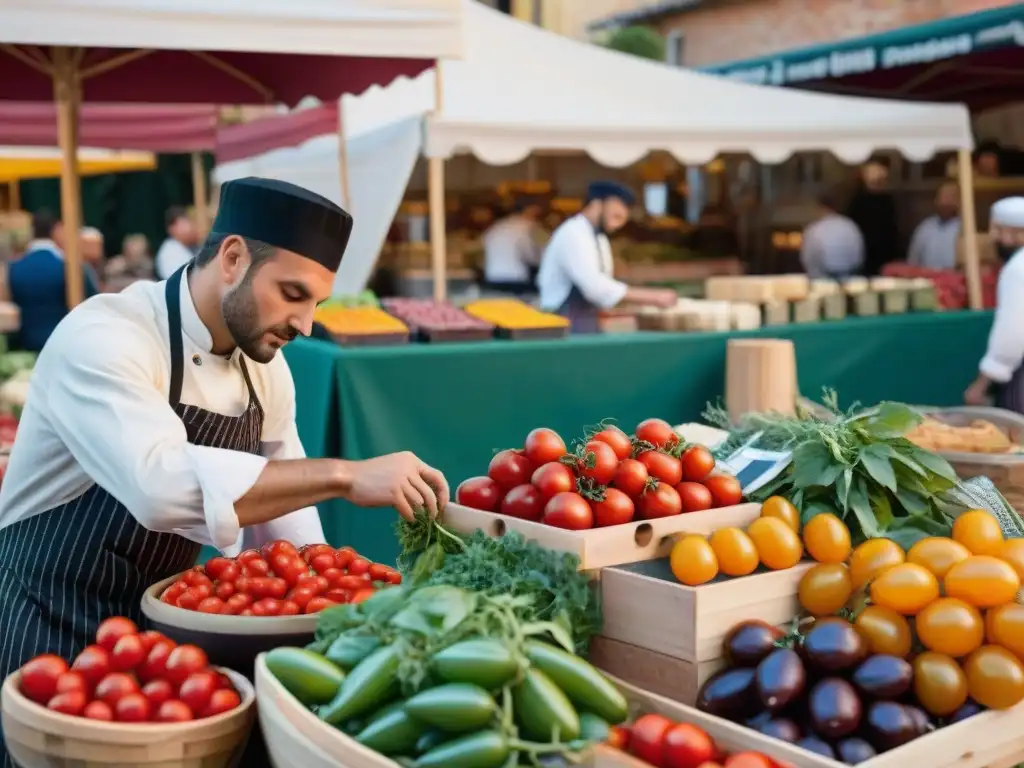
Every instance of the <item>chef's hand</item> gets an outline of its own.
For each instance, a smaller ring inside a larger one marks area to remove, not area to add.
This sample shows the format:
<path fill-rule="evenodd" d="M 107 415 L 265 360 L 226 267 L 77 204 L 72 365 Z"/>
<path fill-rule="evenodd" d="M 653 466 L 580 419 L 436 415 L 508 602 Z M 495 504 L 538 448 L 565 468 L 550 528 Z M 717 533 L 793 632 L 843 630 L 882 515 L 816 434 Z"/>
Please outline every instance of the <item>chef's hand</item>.
<path fill-rule="evenodd" d="M 403 517 L 410 520 L 414 518 L 414 509 L 425 508 L 432 517 L 436 517 L 449 501 L 449 487 L 443 475 L 417 458 L 413 453 L 405 451 L 358 462 L 352 465 L 353 476 L 346 498 L 357 505 L 366 507 L 385 506 L 394 506 Z"/>
<path fill-rule="evenodd" d="M 655 305 L 661 308 L 669 309 L 677 305 L 678 299 L 678 295 L 675 290 L 666 288 L 667 289 L 657 289 Z"/>
<path fill-rule="evenodd" d="M 989 398 L 990 382 L 985 376 L 979 376 L 967 389 L 964 394 L 964 400 L 967 405 L 982 406 L 989 404 Z"/>

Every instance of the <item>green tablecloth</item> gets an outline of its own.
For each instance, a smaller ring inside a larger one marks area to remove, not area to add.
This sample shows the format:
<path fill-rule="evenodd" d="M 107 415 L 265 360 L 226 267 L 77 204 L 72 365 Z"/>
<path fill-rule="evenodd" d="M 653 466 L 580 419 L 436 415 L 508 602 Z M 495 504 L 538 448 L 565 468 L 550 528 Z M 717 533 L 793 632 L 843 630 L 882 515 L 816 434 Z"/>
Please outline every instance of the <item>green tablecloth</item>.
<path fill-rule="evenodd" d="M 611 418 L 628 430 L 645 417 L 658 416 L 675 423 L 697 419 L 707 402 L 720 399 L 724 392 L 726 341 L 737 334 L 644 334 L 584 337 L 548 342 L 511 342 L 340 349 L 325 342 L 300 340 L 285 348 L 296 384 L 300 433 L 309 454 L 359 459 L 409 449 L 445 473 L 453 488 L 464 478 L 483 473 L 494 450 L 520 445 L 529 429 L 546 425 L 567 436 L 579 436 L 583 426 Z M 795 341 L 801 393 L 816 399 L 825 386 L 837 389 L 843 402 L 872 404 L 884 399 L 934 405 L 957 405 L 976 371 L 991 323 L 991 312 L 894 316 L 770 329 L 741 335 L 787 338 Z M 396 516 L 390 511 L 362 510 L 337 502 L 320 507 L 329 541 L 350 544 L 374 559 L 392 560 L 397 552 L 391 529 Z M 337 386 L 332 390 L 325 382 L 333 376 Z"/>

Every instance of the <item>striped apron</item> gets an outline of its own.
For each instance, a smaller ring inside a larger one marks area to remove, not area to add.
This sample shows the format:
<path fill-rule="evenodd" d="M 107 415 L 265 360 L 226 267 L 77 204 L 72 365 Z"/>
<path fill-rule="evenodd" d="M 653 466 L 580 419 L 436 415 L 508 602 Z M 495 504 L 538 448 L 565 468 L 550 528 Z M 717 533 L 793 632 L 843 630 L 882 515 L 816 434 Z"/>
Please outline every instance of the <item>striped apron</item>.
<path fill-rule="evenodd" d="M 70 661 L 93 640 L 99 623 L 109 616 L 125 616 L 144 626 L 140 603 L 146 587 L 194 566 L 202 546 L 176 534 L 150 531 L 141 526 L 122 503 L 95 483 L 85 493 L 61 506 L 32 516 L 0 530 L 0 674 L 4 678 L 38 654 L 53 653 Z M 259 452 L 264 414 L 253 387 L 242 355 L 239 362 L 249 395 L 249 404 L 241 416 L 226 416 L 180 402 L 184 365 L 180 307 L 180 288 L 184 267 L 167 280 L 166 289 L 170 335 L 171 376 L 168 401 L 185 426 L 189 444 L 250 453 Z M 13 764 L 4 748 L 0 768 L 8 768 Z"/>

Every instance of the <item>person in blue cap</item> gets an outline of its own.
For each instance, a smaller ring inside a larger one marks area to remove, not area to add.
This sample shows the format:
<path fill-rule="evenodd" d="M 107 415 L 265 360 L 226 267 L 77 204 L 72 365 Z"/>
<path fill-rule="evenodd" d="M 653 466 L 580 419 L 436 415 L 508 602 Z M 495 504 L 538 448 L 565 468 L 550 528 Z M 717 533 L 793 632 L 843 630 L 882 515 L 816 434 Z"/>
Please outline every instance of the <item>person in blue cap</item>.
<path fill-rule="evenodd" d="M 325 541 L 315 504 L 338 497 L 368 507 L 394 507 L 407 518 L 420 506 L 435 514 L 447 503 L 450 492 L 443 476 L 408 451 L 361 461 L 305 458 L 295 425 L 295 388 L 288 366 L 278 350 L 296 336 L 310 334 L 316 304 L 328 298 L 352 229 L 352 217 L 332 202 L 287 182 L 248 177 L 224 185 L 213 231 L 195 259 L 162 282 L 135 283 L 118 294 L 102 294 L 84 302 L 59 323 L 39 356 L 0 495 L 0 677 L 4 677 L 38 654 L 53 653 L 70 660 L 92 641 L 101 620 L 122 615 L 143 624 L 140 603 L 145 588 L 194 566 L 202 545 L 213 545 L 228 555 L 280 538 L 299 546 Z"/>
<path fill-rule="evenodd" d="M 543 254 L 537 280 L 541 306 L 547 311 L 559 313 L 569 319 L 573 333 L 598 333 L 600 311 L 612 308 L 622 302 L 668 308 L 676 304 L 677 293 L 670 289 L 632 287 L 613 278 L 613 257 L 608 235 L 620 229 L 627 223 L 635 197 L 628 188 L 615 182 L 601 181 L 590 184 L 584 208 L 580 213 L 566 220 L 554 232 Z"/>

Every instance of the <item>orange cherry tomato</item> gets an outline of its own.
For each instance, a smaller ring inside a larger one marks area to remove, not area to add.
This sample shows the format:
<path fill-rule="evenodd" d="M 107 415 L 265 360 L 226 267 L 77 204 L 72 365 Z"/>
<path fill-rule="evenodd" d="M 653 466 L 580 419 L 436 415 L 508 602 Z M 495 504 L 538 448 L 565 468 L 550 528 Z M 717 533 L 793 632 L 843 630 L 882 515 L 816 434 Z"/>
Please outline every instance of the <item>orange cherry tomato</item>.
<path fill-rule="evenodd" d="M 866 541 L 854 549 L 851 554 L 849 563 L 852 581 L 855 589 L 860 588 L 885 571 L 906 561 L 903 550 L 894 542 L 888 539 L 878 538 Z"/>
<path fill-rule="evenodd" d="M 989 644 L 1001 646 L 1013 653 L 1024 662 L 1024 605 L 1013 602 L 989 610 L 986 616 L 986 639 Z"/>
<path fill-rule="evenodd" d="M 803 528 L 803 542 L 809 555 L 818 562 L 825 563 L 841 563 L 846 561 L 851 551 L 851 538 L 849 529 L 836 515 L 829 513 L 815 515 Z"/>
<path fill-rule="evenodd" d="M 952 538 L 966 547 L 973 555 L 997 555 L 1004 545 L 1004 537 L 997 519 L 991 514 L 984 510 L 970 510 L 959 515 L 954 522 L 952 528 Z"/>
<path fill-rule="evenodd" d="M 940 589 L 936 576 L 922 566 L 910 563 L 902 563 L 885 571 L 870 583 L 870 597 L 875 604 L 888 607 L 904 615 L 914 616 L 939 597 Z"/>
<path fill-rule="evenodd" d="M 957 597 L 978 608 L 992 608 L 1014 600 L 1021 585 L 1021 581 L 1013 567 L 1004 561 L 992 556 L 975 555 L 953 566 L 946 575 L 943 582 L 945 594 L 951 597 Z"/>
<path fill-rule="evenodd" d="M 803 545 L 798 534 L 788 525 L 780 519 L 772 517 L 759 517 L 748 526 L 747 533 L 754 543 L 762 564 L 773 570 L 781 570 L 791 568 L 799 562 L 803 554 Z"/>
<path fill-rule="evenodd" d="M 723 528 L 714 532 L 710 538 L 710 544 L 718 561 L 719 570 L 725 575 L 736 577 L 749 575 L 755 571 L 759 564 L 758 552 L 753 542 L 745 532 L 738 528 Z"/>
<path fill-rule="evenodd" d="M 980 648 L 969 656 L 964 665 L 969 695 L 978 703 L 990 709 L 1007 709 L 1016 705 L 1024 698 L 1024 666 L 1018 658 L 1003 647 L 988 645 Z"/>
<path fill-rule="evenodd" d="M 862 610 L 855 620 L 855 626 L 867 641 L 872 654 L 886 654 L 904 658 L 908 656 L 912 647 L 912 633 L 907 619 L 892 609 L 883 606 L 871 605 Z"/>
<path fill-rule="evenodd" d="M 800 533 L 800 514 L 794 505 L 788 500 L 779 496 L 774 496 L 769 498 L 763 503 L 760 516 L 765 517 L 774 517 L 780 519 L 784 522 L 796 532 Z"/>
<path fill-rule="evenodd" d="M 985 635 L 985 626 L 981 613 L 974 607 L 956 598 L 946 598 L 936 600 L 919 612 L 915 620 L 915 629 L 922 644 L 929 650 L 956 658 L 965 656 L 981 646 Z"/>
<path fill-rule="evenodd" d="M 708 582 L 717 576 L 719 569 L 718 561 L 715 553 L 709 542 L 700 535 L 688 535 L 676 542 L 672 549 L 670 557 L 670 566 L 673 573 L 680 582 L 689 586 L 697 586 Z"/>
<path fill-rule="evenodd" d="M 928 651 L 919 655 L 913 660 L 914 682 L 914 689 L 917 700 L 928 713 L 940 717 L 944 717 L 950 715 L 966 702 L 968 695 L 968 686 L 966 674 L 952 657 Z"/>
<path fill-rule="evenodd" d="M 1004 542 L 997 556 L 1012 566 L 1019 576 L 1024 584 L 1024 539 L 1011 539 Z"/>
<path fill-rule="evenodd" d="M 801 606 L 814 616 L 827 616 L 835 614 L 847 604 L 853 592 L 852 581 L 847 566 L 842 563 L 817 563 L 802 576 L 798 588 L 798 596 Z"/>

